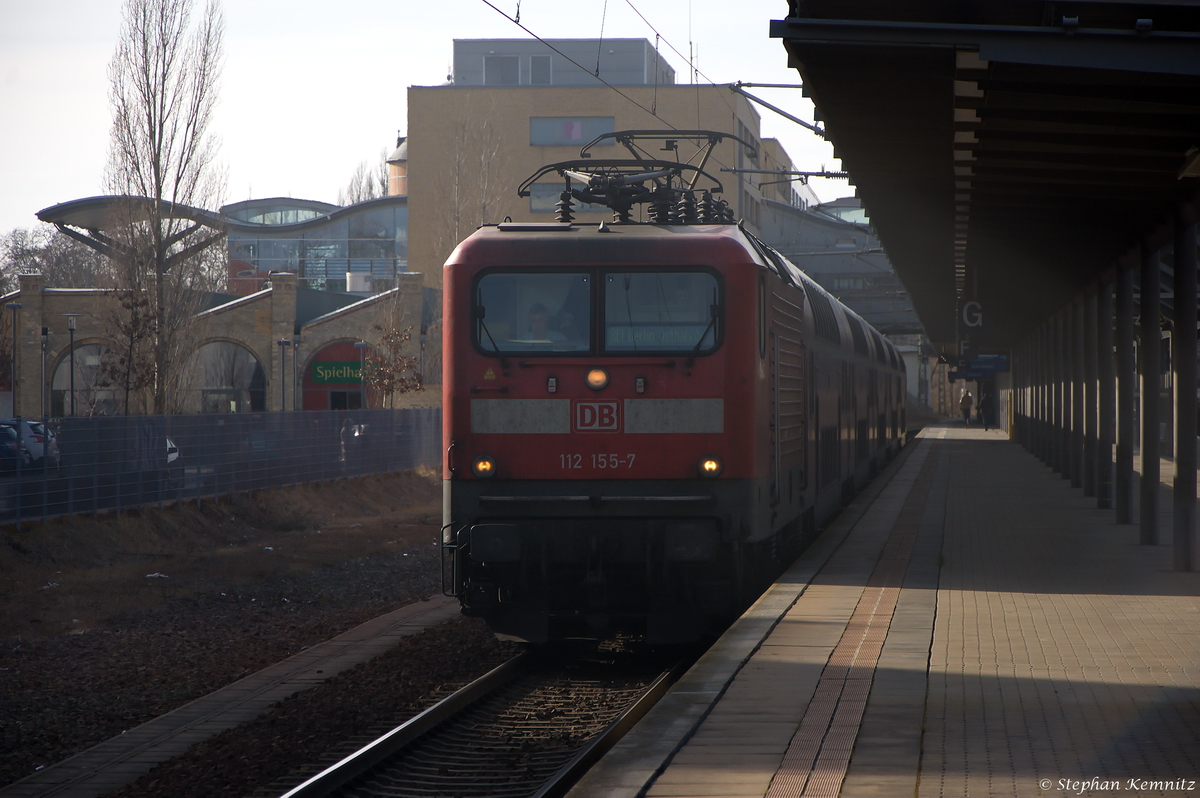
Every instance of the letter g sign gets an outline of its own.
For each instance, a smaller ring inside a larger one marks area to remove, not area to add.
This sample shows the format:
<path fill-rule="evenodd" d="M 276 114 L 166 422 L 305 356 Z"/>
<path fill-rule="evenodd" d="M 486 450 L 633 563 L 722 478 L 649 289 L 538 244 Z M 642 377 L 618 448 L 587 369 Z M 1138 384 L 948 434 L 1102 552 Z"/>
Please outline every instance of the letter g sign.
<path fill-rule="evenodd" d="M 963 304 L 961 311 L 961 320 L 964 325 L 969 328 L 977 328 L 983 326 L 983 314 L 981 304 L 975 300 L 971 300 Z"/>

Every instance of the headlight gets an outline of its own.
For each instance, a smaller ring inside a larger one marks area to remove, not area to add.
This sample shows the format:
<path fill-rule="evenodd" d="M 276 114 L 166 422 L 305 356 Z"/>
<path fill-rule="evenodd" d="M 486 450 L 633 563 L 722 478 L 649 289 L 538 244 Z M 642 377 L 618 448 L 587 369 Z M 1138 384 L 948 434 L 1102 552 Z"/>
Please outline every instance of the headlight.
<path fill-rule="evenodd" d="M 496 462 L 488 455 L 479 455 L 474 460 L 472 466 L 473 473 L 479 478 L 484 479 L 494 476 L 496 469 Z"/>
<path fill-rule="evenodd" d="M 714 478 L 720 476 L 723 470 L 723 463 L 720 458 L 713 456 L 705 456 L 700 459 L 698 463 L 698 470 L 701 477 Z"/>
<path fill-rule="evenodd" d="M 602 389 L 608 384 L 609 376 L 605 370 L 601 368 L 593 368 L 586 374 L 586 381 L 589 388 L 598 391 Z"/>

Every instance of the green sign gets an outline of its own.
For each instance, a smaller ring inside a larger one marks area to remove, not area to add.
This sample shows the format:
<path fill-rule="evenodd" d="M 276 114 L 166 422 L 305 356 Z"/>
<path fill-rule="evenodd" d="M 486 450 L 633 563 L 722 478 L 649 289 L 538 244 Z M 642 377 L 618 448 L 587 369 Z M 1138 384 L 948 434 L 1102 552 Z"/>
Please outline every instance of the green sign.
<path fill-rule="evenodd" d="M 319 361 L 312 364 L 312 383 L 361 383 L 360 361 Z"/>

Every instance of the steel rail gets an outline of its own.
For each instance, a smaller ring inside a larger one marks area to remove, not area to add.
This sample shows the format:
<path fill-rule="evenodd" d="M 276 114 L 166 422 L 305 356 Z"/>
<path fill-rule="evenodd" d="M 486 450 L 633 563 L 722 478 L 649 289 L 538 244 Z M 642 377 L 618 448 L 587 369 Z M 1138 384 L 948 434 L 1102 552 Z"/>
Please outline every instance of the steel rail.
<path fill-rule="evenodd" d="M 458 691 L 430 707 L 381 737 L 282 795 L 281 798 L 317 798 L 325 796 L 374 767 L 403 748 L 422 735 L 440 725 L 458 712 L 512 679 L 526 663 L 527 655 L 522 653 L 490 671 Z"/>
<path fill-rule="evenodd" d="M 505 663 L 386 734 L 284 794 L 281 798 L 321 798 L 335 793 L 354 780 L 369 773 L 426 733 L 433 731 L 470 706 L 515 680 L 531 662 L 529 654 L 522 654 Z M 689 667 L 695 658 L 684 658 L 660 674 L 627 706 L 610 722 L 573 754 L 569 760 L 531 795 L 535 798 L 556 798 L 562 796 L 652 708 Z"/>
<path fill-rule="evenodd" d="M 581 748 L 576 755 L 534 794 L 530 798 L 560 798 L 653 707 L 688 668 L 693 660 L 687 658 L 656 678 L 640 698 L 628 707 L 602 731 Z"/>

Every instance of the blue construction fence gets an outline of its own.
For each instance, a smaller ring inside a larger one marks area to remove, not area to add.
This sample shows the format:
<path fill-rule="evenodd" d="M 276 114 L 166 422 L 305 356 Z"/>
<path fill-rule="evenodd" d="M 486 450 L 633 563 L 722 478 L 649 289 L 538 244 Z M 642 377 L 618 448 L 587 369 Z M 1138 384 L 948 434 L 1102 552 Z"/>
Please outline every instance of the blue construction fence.
<path fill-rule="evenodd" d="M 390 410 L 312 411 L 236 414 L 62 418 L 45 422 L 57 441 L 58 456 L 30 445 L 31 454 L 44 454 L 31 463 L 24 459 L 5 458 L 0 476 L 0 524 L 48 517 L 164 505 L 169 503 L 275 487 L 441 466 L 441 408 Z"/>

